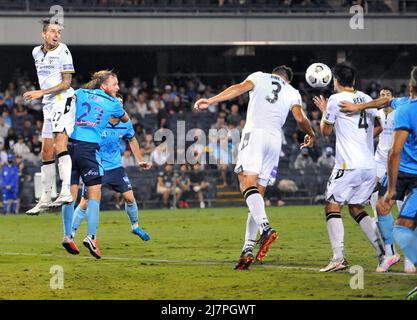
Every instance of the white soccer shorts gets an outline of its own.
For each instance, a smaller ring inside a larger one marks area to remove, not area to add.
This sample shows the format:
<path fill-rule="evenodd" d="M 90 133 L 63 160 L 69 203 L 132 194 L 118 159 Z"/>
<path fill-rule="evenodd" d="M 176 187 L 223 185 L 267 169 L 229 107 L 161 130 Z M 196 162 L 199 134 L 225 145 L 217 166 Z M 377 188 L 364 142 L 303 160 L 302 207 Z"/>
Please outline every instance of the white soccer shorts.
<path fill-rule="evenodd" d="M 42 132 L 42 138 L 47 138 L 52 139 L 54 133 L 62 133 L 65 131 L 68 136 L 70 137 L 73 131 L 74 126 L 75 122 L 75 100 L 70 97 L 68 98 L 63 98 L 59 100 L 44 105 L 43 110 L 44 120 Z"/>
<path fill-rule="evenodd" d="M 238 174 L 241 172 L 247 172 L 256 173 L 258 176 L 258 183 L 265 187 L 268 185 L 273 185 L 276 179 L 280 153 L 281 153 L 282 136 L 280 132 L 275 133 L 268 130 L 260 129 L 252 129 L 251 131 L 243 134 L 239 147 L 239 151 L 237 156 L 237 160 L 234 172 Z"/>
<path fill-rule="evenodd" d="M 376 169 L 359 169 L 349 170 L 333 169 L 331 176 L 330 176 L 326 192 L 326 201 L 342 205 L 347 204 L 356 204 L 363 205 L 367 204 L 375 187 L 376 179 Z"/>

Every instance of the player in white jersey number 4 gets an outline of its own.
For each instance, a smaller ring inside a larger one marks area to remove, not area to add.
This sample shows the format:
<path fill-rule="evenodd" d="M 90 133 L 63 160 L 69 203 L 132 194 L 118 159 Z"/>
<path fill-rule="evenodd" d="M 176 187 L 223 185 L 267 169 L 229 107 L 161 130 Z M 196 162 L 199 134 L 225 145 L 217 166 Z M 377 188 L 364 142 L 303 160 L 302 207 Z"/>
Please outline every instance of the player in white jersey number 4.
<path fill-rule="evenodd" d="M 263 196 L 268 185 L 273 184 L 276 178 L 282 141 L 281 129 L 284 124 L 290 109 L 302 130 L 307 133 L 301 148 L 313 146 L 314 133 L 307 118 L 304 113 L 301 106 L 301 97 L 298 91 L 290 85 L 293 74 L 291 68 L 280 66 L 274 69 L 271 74 L 260 72 L 253 73 L 243 82 L 229 87 L 219 94 L 209 99 L 200 99 L 195 104 L 195 109 L 206 109 L 209 105 L 232 99 L 247 92 L 250 97 L 245 126 L 243 130 L 235 170 L 238 175 L 241 191 L 249 208 L 244 245 L 239 261 L 235 266 L 236 270 L 248 269 L 254 260 L 262 261 L 266 255 L 271 245 L 278 235 L 276 231 L 271 228 L 266 214 Z M 263 231 L 258 241 L 259 247 L 256 256 L 252 254 L 259 229 Z"/>
<path fill-rule="evenodd" d="M 74 70 L 71 53 L 66 45 L 60 42 L 62 26 L 45 19 L 43 23 L 42 37 L 44 41 L 43 45 L 35 47 L 32 52 L 37 72 L 40 89 L 23 93 L 28 102 L 42 97 L 44 121 L 42 132 L 42 157 L 41 178 L 43 191 L 39 201 L 35 207 L 27 211 L 27 215 L 36 215 L 52 207 L 57 207 L 73 201 L 70 191 L 70 179 L 72 164 L 67 148 L 68 138 L 72 134 L 75 118 L 75 107 L 72 102 L 74 91 L 71 87 L 72 75 Z M 55 154 L 58 159 L 58 169 L 62 184 L 61 192 L 55 202 L 51 201 L 52 184 L 55 178 Z"/>
<path fill-rule="evenodd" d="M 348 204 L 350 214 L 360 226 L 363 232 L 375 248 L 379 264 L 385 255 L 384 248 L 375 221 L 367 215 L 364 205 L 369 201 L 376 182 L 376 166 L 373 153 L 374 149 L 373 136 L 374 126 L 379 126 L 376 110 L 371 110 L 350 116 L 340 112 L 339 102 L 345 100 L 354 103 L 359 103 L 371 101 L 371 97 L 354 89 L 356 71 L 349 63 L 345 62 L 336 65 L 333 71 L 334 86 L 337 93 L 331 96 L 327 103 L 323 97 L 315 97 L 314 101 L 323 113 L 321 124 L 321 131 L 324 136 L 329 136 L 334 128 L 336 136 L 336 163 L 327 186 L 325 211 L 329 238 L 333 252 L 333 256 L 330 262 L 321 272 L 330 272 L 347 269 L 348 264 L 344 254 L 344 229 L 341 217 L 341 209 L 344 204 Z"/>

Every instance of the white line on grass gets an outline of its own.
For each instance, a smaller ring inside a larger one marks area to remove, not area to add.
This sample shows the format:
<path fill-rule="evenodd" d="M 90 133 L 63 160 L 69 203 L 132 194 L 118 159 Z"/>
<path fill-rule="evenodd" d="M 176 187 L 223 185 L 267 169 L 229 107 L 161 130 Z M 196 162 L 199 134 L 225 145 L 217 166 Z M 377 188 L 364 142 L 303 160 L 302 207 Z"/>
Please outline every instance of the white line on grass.
<path fill-rule="evenodd" d="M 208 265 L 206 264 L 215 265 L 229 265 L 233 263 L 230 261 L 216 261 L 194 260 L 175 260 L 157 259 L 145 258 L 123 257 L 116 257 L 106 256 L 101 258 L 101 260 L 125 261 L 136 262 L 163 263 L 183 264 L 196 265 Z M 313 268 L 298 266 L 290 266 L 267 264 L 256 264 L 252 266 L 256 268 L 261 267 L 288 270 L 300 270 L 305 271 L 318 272 L 319 268 Z M 42 257 L 65 258 L 75 258 L 74 256 L 66 255 L 43 254 L 33 253 L 2 252 L 0 252 L 0 255 L 7 256 L 25 256 Z M 381 274 L 399 276 L 417 276 L 417 274 L 402 273 L 398 272 L 379 273 L 375 272 L 370 272 L 376 274 Z M 80 259 L 97 260 L 92 257 L 81 256 L 77 256 L 76 259 Z M 341 273 L 347 273 L 347 271 L 342 271 Z"/>

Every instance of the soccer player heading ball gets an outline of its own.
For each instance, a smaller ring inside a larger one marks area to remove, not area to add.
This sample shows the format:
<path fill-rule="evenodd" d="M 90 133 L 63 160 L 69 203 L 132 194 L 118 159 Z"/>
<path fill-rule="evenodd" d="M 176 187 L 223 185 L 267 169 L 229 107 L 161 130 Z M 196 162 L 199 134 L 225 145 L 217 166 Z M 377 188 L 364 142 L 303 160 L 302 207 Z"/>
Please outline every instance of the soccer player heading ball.
<path fill-rule="evenodd" d="M 301 148 L 312 146 L 315 136 L 308 119 L 302 110 L 300 93 L 290 85 L 293 75 L 291 68 L 280 66 L 273 69 L 272 74 L 260 72 L 251 73 L 246 80 L 239 84 L 231 86 L 216 96 L 209 99 L 200 99 L 195 104 L 195 109 L 206 109 L 209 105 L 232 99 L 249 91 L 250 97 L 247 114 L 246 123 L 242 135 L 235 171 L 238 175 L 241 190 L 249 209 L 243 250 L 235 268 L 239 270 L 248 268 L 254 260 L 262 261 L 266 255 L 271 245 L 278 235 L 276 231 L 270 226 L 265 209 L 264 195 L 266 187 L 273 184 L 276 178 L 282 142 L 281 130 L 289 112 L 291 110 L 301 129 L 307 134 Z M 261 228 L 262 232 L 259 241 L 259 247 L 256 256 L 252 255 L 257 234 Z"/>

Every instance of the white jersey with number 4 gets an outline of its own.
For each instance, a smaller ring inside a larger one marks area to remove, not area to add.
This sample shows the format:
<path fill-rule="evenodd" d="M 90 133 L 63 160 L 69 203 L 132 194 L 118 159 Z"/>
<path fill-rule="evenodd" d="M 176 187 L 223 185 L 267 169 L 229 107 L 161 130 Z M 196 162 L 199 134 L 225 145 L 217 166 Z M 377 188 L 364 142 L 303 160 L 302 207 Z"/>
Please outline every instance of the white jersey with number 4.
<path fill-rule="evenodd" d="M 329 124 L 334 124 L 334 128 L 336 136 L 336 158 L 335 169 L 349 170 L 356 169 L 375 169 L 373 132 L 375 120 L 377 113 L 377 109 L 368 109 L 350 116 L 345 114 L 340 111 L 339 103 L 342 101 L 348 101 L 357 104 L 372 101 L 372 98 L 361 91 L 349 92 L 345 91 L 332 95 L 329 99 L 325 116 L 324 121 Z"/>
<path fill-rule="evenodd" d="M 56 47 L 44 53 L 42 50 L 43 46 L 38 46 L 33 49 L 32 54 L 34 59 L 40 86 L 41 89 L 47 89 L 56 86 L 62 82 L 62 73 L 75 73 L 71 54 L 67 46 L 61 42 Z M 42 103 L 46 104 L 53 103 L 56 101 L 60 101 L 72 96 L 75 93 L 72 87 L 57 94 L 50 94 L 44 95 Z"/>
<path fill-rule="evenodd" d="M 251 82 L 254 86 L 249 95 L 250 98 L 248 106 L 246 121 L 244 132 L 251 131 L 252 128 L 256 128 L 279 132 L 284 124 L 290 110 L 293 105 L 301 105 L 301 97 L 299 91 L 294 88 L 277 75 L 260 72 L 255 72 L 248 76 L 246 80 Z"/>

